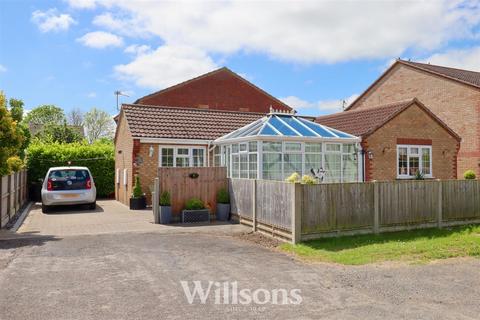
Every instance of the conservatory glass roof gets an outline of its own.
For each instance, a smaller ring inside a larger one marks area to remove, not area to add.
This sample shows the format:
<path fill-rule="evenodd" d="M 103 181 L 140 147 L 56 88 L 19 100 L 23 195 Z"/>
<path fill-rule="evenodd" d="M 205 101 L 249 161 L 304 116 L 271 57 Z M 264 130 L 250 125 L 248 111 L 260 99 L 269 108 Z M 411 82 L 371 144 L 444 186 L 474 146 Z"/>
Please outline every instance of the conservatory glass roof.
<path fill-rule="evenodd" d="M 243 127 L 219 138 L 214 142 L 226 142 L 234 139 L 262 137 L 280 137 L 316 138 L 320 138 L 340 140 L 344 139 L 346 140 L 359 139 L 358 137 L 302 118 L 291 113 L 279 112 L 271 112 L 266 116 Z"/>

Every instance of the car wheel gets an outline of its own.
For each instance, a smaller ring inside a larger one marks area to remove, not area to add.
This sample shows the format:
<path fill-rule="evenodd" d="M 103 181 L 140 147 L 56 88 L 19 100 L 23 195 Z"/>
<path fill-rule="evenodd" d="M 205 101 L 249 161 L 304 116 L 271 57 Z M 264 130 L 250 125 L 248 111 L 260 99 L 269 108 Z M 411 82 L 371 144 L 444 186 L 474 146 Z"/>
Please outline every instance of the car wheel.
<path fill-rule="evenodd" d="M 91 210 L 95 210 L 96 208 L 96 201 L 88 205 L 88 208 Z"/>
<path fill-rule="evenodd" d="M 50 207 L 46 205 L 45 206 L 42 202 L 42 213 L 48 213 L 50 211 Z"/>

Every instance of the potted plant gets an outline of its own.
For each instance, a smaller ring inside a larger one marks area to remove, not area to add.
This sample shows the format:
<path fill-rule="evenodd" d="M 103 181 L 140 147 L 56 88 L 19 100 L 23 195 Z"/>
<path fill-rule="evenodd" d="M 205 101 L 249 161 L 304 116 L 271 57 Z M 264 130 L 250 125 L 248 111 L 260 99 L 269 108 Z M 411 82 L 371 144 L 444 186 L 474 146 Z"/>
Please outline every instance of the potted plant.
<path fill-rule="evenodd" d="M 135 184 L 133 190 L 132 196 L 130 199 L 130 209 L 133 210 L 141 210 L 146 208 L 146 199 L 145 195 L 142 191 L 139 176 L 135 176 Z"/>
<path fill-rule="evenodd" d="M 160 210 L 159 211 L 160 215 L 159 219 L 161 224 L 169 224 L 171 221 L 172 216 L 171 205 L 171 200 L 169 191 L 165 191 L 161 193 L 159 201 Z"/>
<path fill-rule="evenodd" d="M 224 188 L 223 188 L 218 191 L 217 196 L 216 215 L 216 219 L 220 221 L 226 221 L 229 219 L 230 209 L 230 202 L 229 195 L 228 191 Z"/>
<path fill-rule="evenodd" d="M 182 212 L 182 222 L 195 222 L 210 221 L 210 212 L 205 206 L 204 202 L 197 198 L 190 198 L 186 203 L 185 208 Z"/>

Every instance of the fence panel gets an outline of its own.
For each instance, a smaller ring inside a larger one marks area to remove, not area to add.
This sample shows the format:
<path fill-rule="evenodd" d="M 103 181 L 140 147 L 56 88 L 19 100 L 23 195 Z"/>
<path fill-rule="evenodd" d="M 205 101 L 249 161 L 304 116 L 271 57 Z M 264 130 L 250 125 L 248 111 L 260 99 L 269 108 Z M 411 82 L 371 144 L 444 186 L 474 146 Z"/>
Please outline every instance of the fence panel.
<path fill-rule="evenodd" d="M 231 212 L 238 215 L 242 217 L 246 217 L 252 220 L 253 206 L 254 201 L 253 190 L 255 180 L 243 179 L 229 179 L 229 189 L 231 205 Z"/>
<path fill-rule="evenodd" d="M 438 208 L 439 193 L 439 183 L 436 181 L 392 181 L 390 182 L 377 182 L 379 185 L 379 204 L 380 226 L 389 226 L 415 224 L 431 222 L 435 222 Z"/>
<path fill-rule="evenodd" d="M 0 228 L 5 226 L 8 223 L 9 219 L 8 205 L 9 203 L 9 178 L 8 176 L 5 176 L 1 177 L 1 184 L 0 188 L 1 192 L 0 213 Z"/>
<path fill-rule="evenodd" d="M 449 180 L 447 181 L 442 181 L 442 190 L 443 194 L 442 198 L 443 214 L 443 220 L 446 221 L 480 218 L 480 180 Z"/>
<path fill-rule="evenodd" d="M 373 184 L 369 183 L 349 183 L 347 184 L 339 184 L 303 185 L 302 224 L 302 234 L 321 232 L 326 232 L 364 228 L 373 226 Z"/>
<path fill-rule="evenodd" d="M 27 187 L 26 170 L 25 170 L 6 176 L 0 177 L 0 228 L 5 227 L 10 220 L 21 208 L 27 201 L 27 193 L 26 189 Z"/>
<path fill-rule="evenodd" d="M 294 202 L 294 185 L 283 182 L 263 180 L 257 180 L 256 193 L 256 217 L 257 221 L 276 227 L 288 230 L 292 230 L 292 202 Z"/>
<path fill-rule="evenodd" d="M 160 182 L 160 194 L 164 191 L 168 191 L 171 196 L 172 213 L 178 214 L 184 209 L 186 201 L 192 198 L 200 198 L 206 205 L 210 206 L 211 212 L 215 214 L 216 208 L 216 196 L 219 189 L 228 187 L 227 182 L 226 167 L 210 167 L 180 168 L 162 167 L 158 169 L 158 175 Z"/>

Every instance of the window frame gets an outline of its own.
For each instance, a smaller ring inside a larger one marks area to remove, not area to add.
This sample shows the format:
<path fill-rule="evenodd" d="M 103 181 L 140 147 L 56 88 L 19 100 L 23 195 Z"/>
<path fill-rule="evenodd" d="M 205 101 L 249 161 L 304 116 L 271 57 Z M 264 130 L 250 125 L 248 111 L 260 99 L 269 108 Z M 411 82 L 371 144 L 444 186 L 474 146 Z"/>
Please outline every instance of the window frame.
<path fill-rule="evenodd" d="M 193 150 L 195 149 L 199 149 L 203 150 L 203 166 L 200 167 L 206 167 L 207 159 L 206 147 L 202 146 L 183 146 L 179 145 L 175 146 L 164 145 L 160 145 L 159 147 L 158 145 L 159 150 L 158 167 L 169 167 L 176 168 L 177 166 L 177 157 L 188 158 L 189 164 L 190 165 L 186 167 L 193 167 Z M 173 149 L 173 166 L 162 166 L 162 150 L 165 149 Z M 178 149 L 188 149 L 188 154 L 186 155 L 182 154 L 178 154 Z"/>
<path fill-rule="evenodd" d="M 424 173 L 423 166 L 423 159 L 422 161 L 423 153 L 423 149 L 429 149 L 430 174 L 424 174 L 424 177 L 429 178 L 433 178 L 433 168 L 432 145 L 415 145 L 401 144 L 397 144 L 396 151 L 397 151 L 396 158 L 396 173 L 397 179 L 411 179 L 416 176 L 409 174 L 410 170 L 410 156 L 418 158 L 420 172 Z M 399 171 L 400 168 L 399 164 L 400 148 L 407 148 L 407 157 L 406 161 L 407 165 L 407 174 L 400 174 Z M 418 154 L 412 154 L 410 150 L 412 148 L 418 148 Z"/>

